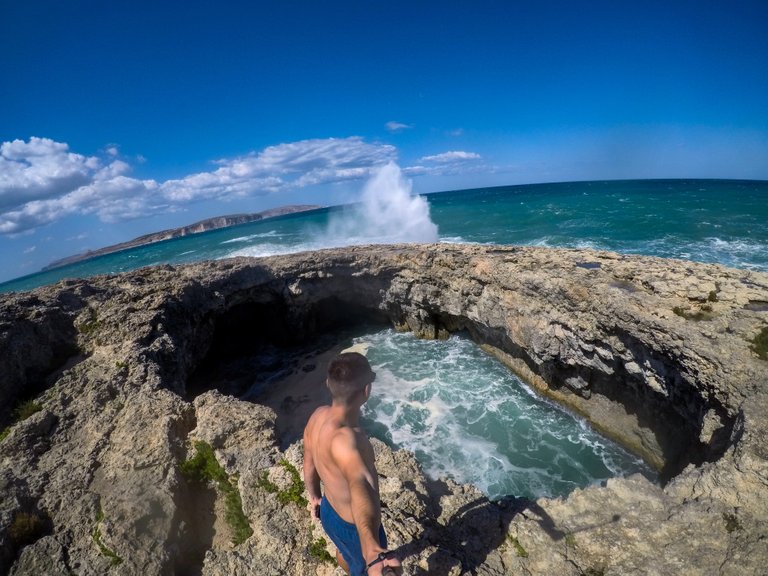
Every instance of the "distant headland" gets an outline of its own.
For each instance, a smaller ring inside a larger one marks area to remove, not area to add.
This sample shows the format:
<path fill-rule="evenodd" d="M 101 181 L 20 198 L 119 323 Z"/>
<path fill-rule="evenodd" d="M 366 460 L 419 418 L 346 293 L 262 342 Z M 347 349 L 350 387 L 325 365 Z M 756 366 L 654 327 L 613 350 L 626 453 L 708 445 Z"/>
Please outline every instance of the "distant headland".
<path fill-rule="evenodd" d="M 219 216 L 206 219 L 181 227 L 164 230 L 140 236 L 131 240 L 56 260 L 42 268 L 42 272 L 81 261 L 94 257 L 174 238 L 208 231 L 275 217 L 323 208 L 319 205 L 288 205 L 254 213 L 238 214 Z"/>

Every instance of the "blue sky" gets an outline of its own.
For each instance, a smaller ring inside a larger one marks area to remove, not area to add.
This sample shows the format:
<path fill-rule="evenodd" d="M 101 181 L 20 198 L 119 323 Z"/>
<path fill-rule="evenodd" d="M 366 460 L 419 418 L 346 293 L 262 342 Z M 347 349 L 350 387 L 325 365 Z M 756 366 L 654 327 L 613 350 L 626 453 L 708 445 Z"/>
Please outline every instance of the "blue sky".
<path fill-rule="evenodd" d="M 0 0 L 0 281 L 34 272 L 54 259 L 216 215 L 259 210 L 292 203 L 337 204 L 352 200 L 374 168 L 394 159 L 420 192 L 533 182 L 626 178 L 768 178 L 768 3 L 764 1 L 483 1 L 211 2 Z"/>

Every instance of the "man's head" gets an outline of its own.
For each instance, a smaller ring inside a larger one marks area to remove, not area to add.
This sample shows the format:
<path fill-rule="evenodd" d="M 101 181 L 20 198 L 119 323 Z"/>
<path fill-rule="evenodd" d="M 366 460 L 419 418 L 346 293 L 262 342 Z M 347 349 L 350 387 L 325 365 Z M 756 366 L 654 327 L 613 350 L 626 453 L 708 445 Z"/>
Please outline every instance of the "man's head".
<path fill-rule="evenodd" d="M 334 401 L 335 402 L 347 405 L 360 401 L 361 405 L 367 398 L 366 388 L 374 381 L 375 376 L 366 357 L 356 352 L 341 353 L 331 361 L 328 368 L 327 383 Z"/>

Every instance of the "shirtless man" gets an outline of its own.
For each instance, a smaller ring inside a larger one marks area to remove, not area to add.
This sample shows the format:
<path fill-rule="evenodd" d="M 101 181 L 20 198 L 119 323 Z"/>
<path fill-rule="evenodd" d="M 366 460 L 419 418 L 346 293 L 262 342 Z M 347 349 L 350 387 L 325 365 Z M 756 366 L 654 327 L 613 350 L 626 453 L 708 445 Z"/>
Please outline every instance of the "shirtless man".
<path fill-rule="evenodd" d="M 312 513 L 319 518 L 326 532 L 338 549 L 337 560 L 347 573 L 353 576 L 394 576 L 399 573 L 400 562 L 391 553 L 387 554 L 387 541 L 381 522 L 378 478 L 371 444 L 359 423 L 361 407 L 369 397 L 375 376 L 365 356 L 354 352 L 341 354 L 332 360 L 328 369 L 327 384 L 331 392 L 332 405 L 318 408 L 310 418 L 304 432 L 304 479 L 308 494 Z M 324 496 L 321 495 L 321 480 L 324 487 Z"/>

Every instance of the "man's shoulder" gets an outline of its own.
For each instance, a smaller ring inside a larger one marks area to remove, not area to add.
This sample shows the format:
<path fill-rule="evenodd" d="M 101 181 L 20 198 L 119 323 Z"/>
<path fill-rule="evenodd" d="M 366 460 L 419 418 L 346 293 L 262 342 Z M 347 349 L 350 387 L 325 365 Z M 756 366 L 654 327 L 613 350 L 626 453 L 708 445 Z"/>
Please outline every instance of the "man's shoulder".
<path fill-rule="evenodd" d="M 326 419 L 325 415 L 330 407 L 325 406 L 321 406 L 316 409 L 311 415 L 308 420 L 304 430 L 304 436 L 306 441 L 308 435 L 312 435 L 314 430 L 321 426 Z"/>
<path fill-rule="evenodd" d="M 367 438 L 361 434 L 359 430 L 346 426 L 342 426 L 335 429 L 330 435 L 329 439 L 332 453 L 336 456 L 340 456 L 350 452 L 359 452 L 361 442 L 367 441 Z"/>
<path fill-rule="evenodd" d="M 311 421 L 320 417 L 322 417 L 322 415 L 330 410 L 330 406 L 318 406 L 311 415 L 309 420 Z"/>

